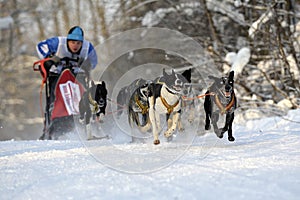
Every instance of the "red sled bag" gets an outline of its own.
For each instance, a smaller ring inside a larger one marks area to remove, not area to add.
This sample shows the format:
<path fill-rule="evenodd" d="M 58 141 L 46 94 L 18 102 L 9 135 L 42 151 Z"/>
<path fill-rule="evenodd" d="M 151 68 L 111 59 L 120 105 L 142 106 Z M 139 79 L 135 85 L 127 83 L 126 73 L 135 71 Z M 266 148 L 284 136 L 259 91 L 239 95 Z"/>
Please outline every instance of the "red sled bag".
<path fill-rule="evenodd" d="M 79 113 L 79 102 L 85 90 L 85 89 L 81 83 L 77 81 L 75 77 L 69 69 L 65 69 L 61 74 L 56 84 L 55 89 L 55 96 L 54 107 L 52 112 L 51 119 L 52 120 L 59 117 L 63 117 L 73 115 L 78 115 Z"/>

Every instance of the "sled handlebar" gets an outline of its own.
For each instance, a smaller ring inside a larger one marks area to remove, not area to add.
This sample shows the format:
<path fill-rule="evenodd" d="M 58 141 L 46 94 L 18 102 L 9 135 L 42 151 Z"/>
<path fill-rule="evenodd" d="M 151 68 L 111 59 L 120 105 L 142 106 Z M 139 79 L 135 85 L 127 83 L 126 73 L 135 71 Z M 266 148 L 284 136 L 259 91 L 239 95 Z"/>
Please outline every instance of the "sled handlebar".
<path fill-rule="evenodd" d="M 45 82 L 47 78 L 48 74 L 48 70 L 45 68 L 44 63 L 50 60 L 53 60 L 50 58 L 46 58 L 39 60 L 35 62 L 34 62 L 33 66 L 33 70 L 35 71 L 39 71 L 41 74 L 43 78 L 43 82 Z M 75 58 L 63 57 L 65 58 L 60 58 L 58 62 L 63 61 L 67 62 L 66 63 L 66 68 L 70 68 L 68 69 L 72 70 L 72 67 L 69 62 L 71 61 L 72 62 L 79 62 L 80 59 L 79 58 Z M 81 73 L 80 71 L 79 73 Z M 83 72 L 82 74 L 84 74 Z"/>
<path fill-rule="evenodd" d="M 47 58 L 34 62 L 33 66 L 33 70 L 35 71 L 39 71 L 43 69 L 40 68 L 43 68 L 45 62 L 49 60 L 50 60 L 50 58 Z"/>

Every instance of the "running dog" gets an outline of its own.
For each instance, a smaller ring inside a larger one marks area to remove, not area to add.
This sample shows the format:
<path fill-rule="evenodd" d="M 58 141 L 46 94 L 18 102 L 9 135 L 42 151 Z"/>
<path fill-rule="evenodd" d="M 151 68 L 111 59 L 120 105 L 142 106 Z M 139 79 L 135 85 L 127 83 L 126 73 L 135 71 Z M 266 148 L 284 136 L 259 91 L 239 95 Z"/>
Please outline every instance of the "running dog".
<path fill-rule="evenodd" d="M 234 112 L 237 106 L 237 102 L 236 97 L 234 91 L 234 71 L 231 71 L 228 77 L 223 77 L 219 78 L 212 76 L 207 76 L 211 79 L 215 81 L 210 87 L 205 94 L 206 94 L 204 104 L 204 108 L 206 115 L 205 126 L 205 130 L 211 130 L 210 120 L 212 124 L 215 133 L 220 139 L 227 130 L 228 133 L 228 141 L 233 141 L 236 139 L 232 135 L 232 126 L 234 119 Z M 223 115 L 226 114 L 225 124 L 223 128 L 218 128 L 217 123 L 219 119 L 219 115 Z"/>
<path fill-rule="evenodd" d="M 188 81 L 180 74 L 176 74 L 173 69 L 170 75 L 166 73 L 164 68 L 163 72 L 163 76 L 158 79 L 160 80 L 153 83 L 149 85 L 149 95 L 148 99 L 149 107 L 149 118 L 152 128 L 154 139 L 154 144 L 156 145 L 160 144 L 159 135 L 160 130 L 161 132 L 160 117 L 161 114 L 165 114 L 167 116 L 167 120 L 172 114 L 172 119 L 171 123 L 168 123 L 168 128 L 164 135 L 166 138 L 170 138 L 173 134 L 177 128 L 180 118 L 182 99 L 181 100 L 184 85 Z"/>
<path fill-rule="evenodd" d="M 192 82 L 191 80 L 192 70 L 191 68 L 189 69 L 184 71 L 182 74 L 186 80 L 188 84 L 185 85 L 184 90 L 183 107 L 185 107 L 188 111 L 188 119 L 189 123 L 193 123 L 195 114 L 195 102 L 193 98 L 194 93 L 193 90 L 191 83 Z"/>
<path fill-rule="evenodd" d="M 129 125 L 130 125 L 132 129 L 134 124 L 137 126 L 140 131 L 144 132 L 148 131 L 151 127 L 151 125 L 149 122 L 149 113 L 148 115 L 149 105 L 148 100 L 150 89 L 149 91 L 149 87 L 151 84 L 150 80 L 144 84 L 136 89 L 131 96 L 128 106 L 128 119 Z M 142 122 L 140 120 L 141 118 Z"/>
<path fill-rule="evenodd" d="M 84 93 L 79 103 L 79 108 L 80 116 L 79 120 L 83 123 L 85 122 L 87 136 L 88 140 L 93 138 L 91 131 L 90 123 L 91 119 L 98 121 L 100 121 L 100 114 L 106 115 L 105 114 L 105 112 L 107 104 L 107 91 L 105 82 L 103 81 L 95 84 L 95 82 L 91 80 L 91 85 Z"/>
<path fill-rule="evenodd" d="M 146 83 L 146 80 L 145 80 L 141 78 L 134 80 L 131 84 L 122 88 L 121 89 L 118 94 L 117 97 L 117 104 L 118 116 L 119 116 L 123 113 L 124 107 L 125 109 L 128 105 L 130 99 L 132 95 L 135 91 L 138 88 Z"/>

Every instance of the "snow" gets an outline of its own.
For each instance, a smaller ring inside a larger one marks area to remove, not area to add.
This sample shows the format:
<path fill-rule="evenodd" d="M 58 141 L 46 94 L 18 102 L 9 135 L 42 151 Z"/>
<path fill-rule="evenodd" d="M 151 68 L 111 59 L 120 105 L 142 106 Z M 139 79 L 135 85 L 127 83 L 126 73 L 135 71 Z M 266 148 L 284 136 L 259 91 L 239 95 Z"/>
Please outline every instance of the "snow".
<path fill-rule="evenodd" d="M 300 192 L 300 110 L 291 110 L 284 116 L 269 117 L 243 121 L 238 119 L 242 112 L 238 110 L 236 114 L 237 118 L 234 124 L 234 134 L 236 141 L 232 143 L 227 141 L 226 135 L 222 140 L 210 132 L 204 135 L 196 135 L 191 144 L 187 147 L 182 136 L 170 142 L 163 142 L 158 146 L 152 145 L 152 141 L 144 143 L 129 143 L 122 139 L 115 142 L 118 132 L 110 139 L 87 141 L 78 139 L 76 135 L 68 140 L 50 141 L 0 141 L 0 199 L 140 199 L 270 199 L 298 199 Z M 173 158 L 158 167 L 154 165 L 171 157 Z M 107 121 L 102 123 L 113 129 Z"/>
<path fill-rule="evenodd" d="M 223 69 L 224 67 L 224 72 L 227 73 L 229 71 L 235 71 L 235 75 L 241 74 L 244 68 L 248 63 L 250 59 L 251 55 L 251 50 L 247 47 L 243 47 L 237 52 L 239 53 L 232 52 L 228 52 L 226 55 L 224 60 L 230 65 L 231 65 L 230 70 L 228 70 L 229 66 L 226 64 L 224 64 Z"/>
<path fill-rule="evenodd" d="M 144 17 L 141 23 L 143 27 L 144 26 L 151 27 L 156 25 L 160 23 L 160 21 L 164 18 L 166 14 L 176 11 L 174 8 L 162 9 L 161 7 L 159 10 L 158 8 L 155 12 L 151 11 L 147 12 Z"/>
<path fill-rule="evenodd" d="M 259 17 L 259 19 L 252 23 L 252 24 L 249 29 L 248 33 L 249 37 L 254 38 L 256 33 L 260 28 L 261 26 L 267 22 L 272 18 L 273 14 L 271 10 L 269 10 L 267 11 Z"/>
<path fill-rule="evenodd" d="M 244 68 L 249 61 L 251 56 L 250 49 L 248 47 L 244 47 L 240 49 L 237 54 L 236 58 L 235 58 L 233 63 L 232 66 L 231 71 L 235 71 L 236 74 L 241 74 Z"/>

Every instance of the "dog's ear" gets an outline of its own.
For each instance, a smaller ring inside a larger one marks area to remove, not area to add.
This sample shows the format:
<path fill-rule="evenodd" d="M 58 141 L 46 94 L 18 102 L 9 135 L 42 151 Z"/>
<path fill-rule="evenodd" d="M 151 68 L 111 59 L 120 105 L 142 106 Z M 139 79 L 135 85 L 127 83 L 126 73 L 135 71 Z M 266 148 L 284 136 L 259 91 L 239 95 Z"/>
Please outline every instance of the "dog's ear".
<path fill-rule="evenodd" d="M 175 74 L 175 72 L 173 68 L 172 71 L 171 75 L 174 76 Z"/>
<path fill-rule="evenodd" d="M 95 85 L 94 81 L 92 79 L 91 81 L 91 86 L 94 87 Z"/>
<path fill-rule="evenodd" d="M 168 75 L 165 70 L 165 68 L 163 68 L 163 76 L 167 76 Z"/>
<path fill-rule="evenodd" d="M 103 80 L 101 83 L 101 85 L 105 88 L 106 88 L 106 84 Z"/>
<path fill-rule="evenodd" d="M 232 80 L 233 82 L 234 78 L 234 71 L 230 71 L 229 76 L 229 80 Z"/>
<path fill-rule="evenodd" d="M 183 77 L 184 75 L 184 77 L 188 83 L 191 83 L 191 68 L 189 68 L 189 69 L 184 71 L 182 74 Z"/>

